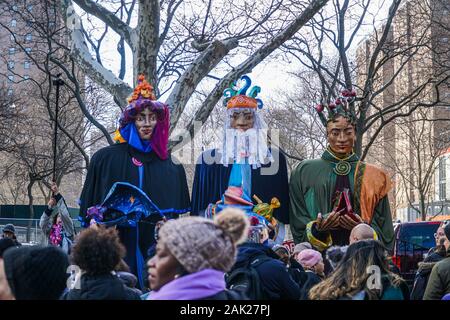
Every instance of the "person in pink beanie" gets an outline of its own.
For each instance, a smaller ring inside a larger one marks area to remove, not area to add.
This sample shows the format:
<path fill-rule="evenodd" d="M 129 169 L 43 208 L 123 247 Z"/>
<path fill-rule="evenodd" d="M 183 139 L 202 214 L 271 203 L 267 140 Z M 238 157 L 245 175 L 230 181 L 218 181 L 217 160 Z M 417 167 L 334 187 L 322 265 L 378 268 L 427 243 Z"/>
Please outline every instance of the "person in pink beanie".
<path fill-rule="evenodd" d="M 318 275 L 320 278 L 324 277 L 324 265 L 322 255 L 318 251 L 311 249 L 305 249 L 299 253 L 297 257 L 297 261 L 302 265 L 306 272 L 307 270 L 311 271 Z"/>
<path fill-rule="evenodd" d="M 307 276 L 304 284 L 302 290 L 304 295 L 301 299 L 308 299 L 309 290 L 314 286 L 321 282 L 325 278 L 324 271 L 324 266 L 323 259 L 321 253 L 315 250 L 311 249 L 304 249 L 296 256 L 296 260 L 301 264 L 304 269 Z"/>

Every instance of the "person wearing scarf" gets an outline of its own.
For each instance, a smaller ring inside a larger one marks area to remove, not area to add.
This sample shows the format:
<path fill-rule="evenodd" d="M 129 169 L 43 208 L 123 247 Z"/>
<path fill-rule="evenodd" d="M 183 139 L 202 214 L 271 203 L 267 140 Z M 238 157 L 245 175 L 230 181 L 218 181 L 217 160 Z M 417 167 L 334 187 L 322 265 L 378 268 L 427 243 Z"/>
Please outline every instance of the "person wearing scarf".
<path fill-rule="evenodd" d="M 140 189 L 163 211 L 168 219 L 175 218 L 190 211 L 190 203 L 189 192 L 184 167 L 180 164 L 176 164 L 168 150 L 169 127 L 170 121 L 169 106 L 157 100 L 151 86 L 141 74 L 138 78 L 138 84 L 128 101 L 129 105 L 122 112 L 114 138 L 116 144 L 105 147 L 99 150 L 92 156 L 80 198 L 80 208 L 79 219 L 83 227 L 88 227 L 91 219 L 87 215 L 88 209 L 102 203 L 115 182 L 124 182 L 132 184 Z M 137 277 L 141 278 L 138 261 L 147 260 L 147 251 L 155 243 L 154 230 L 157 221 L 153 221 L 154 216 L 140 220 L 135 228 L 119 228 L 120 237 L 127 250 L 127 257 L 126 261 L 132 271 Z"/>
<path fill-rule="evenodd" d="M 302 161 L 291 174 L 290 185 L 290 225 L 295 244 L 308 241 L 318 250 L 322 252 L 332 245 L 348 245 L 350 232 L 358 224 L 365 223 L 371 226 L 375 231 L 380 241 L 388 248 L 392 248 L 394 237 L 394 233 L 391 213 L 388 197 L 388 193 L 392 185 L 389 176 L 381 169 L 373 165 L 361 161 L 353 151 L 353 147 L 356 140 L 356 129 L 354 112 L 350 106 L 355 98 L 355 91 L 344 90 L 341 97 L 336 100 L 336 104 L 318 105 L 316 109 L 326 129 L 327 134 L 328 146 L 319 159 L 307 160 Z M 323 112 L 325 106 L 328 110 L 328 119 Z"/>
<path fill-rule="evenodd" d="M 146 299 L 150 300 L 227 300 L 246 299 L 243 295 L 235 291 L 227 290 L 224 276 L 232 267 L 235 262 L 237 250 L 236 246 L 246 239 L 249 226 L 248 218 L 243 211 L 233 208 L 228 208 L 216 215 L 213 220 L 199 217 L 186 217 L 175 220 L 170 220 L 163 225 L 159 231 L 159 236 L 157 245 L 156 254 L 148 263 L 149 282 L 152 290 Z"/>

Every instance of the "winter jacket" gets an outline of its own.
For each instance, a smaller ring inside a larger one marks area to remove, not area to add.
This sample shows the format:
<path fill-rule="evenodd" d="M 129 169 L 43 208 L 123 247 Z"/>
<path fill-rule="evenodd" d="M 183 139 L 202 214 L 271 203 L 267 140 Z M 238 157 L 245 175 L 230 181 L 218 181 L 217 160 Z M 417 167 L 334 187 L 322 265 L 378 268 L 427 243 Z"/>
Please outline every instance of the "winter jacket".
<path fill-rule="evenodd" d="M 428 282 L 424 295 L 423 300 L 440 300 L 446 294 L 450 293 L 450 251 L 447 251 L 447 256 L 436 264 L 432 269 Z"/>
<path fill-rule="evenodd" d="M 125 286 L 121 280 L 116 275 L 112 274 L 93 276 L 85 274 L 81 276 L 80 289 L 72 289 L 62 295 L 61 300 L 140 300 L 140 295 L 131 289 Z"/>
<path fill-rule="evenodd" d="M 402 280 L 398 286 L 394 286 L 391 281 L 391 277 L 384 275 L 381 280 L 382 284 L 382 294 L 379 300 L 409 300 L 409 296 L 410 296 L 408 287 L 405 281 Z M 337 300 L 369 300 L 368 296 L 365 290 L 362 290 L 352 296 L 343 296 Z"/>
<path fill-rule="evenodd" d="M 395 286 L 386 280 L 383 284 L 383 291 L 382 295 L 381 300 L 410 300 L 410 294 L 408 286 L 405 281 L 402 280 L 398 286 Z"/>
<path fill-rule="evenodd" d="M 307 300 L 310 298 L 308 297 L 310 289 L 322 281 L 322 279 L 315 273 L 309 270 L 308 270 L 306 271 L 305 272 L 306 278 L 304 283 L 302 287 L 302 295 L 301 300 Z"/>
<path fill-rule="evenodd" d="M 307 276 L 305 271 L 303 267 L 293 258 L 290 259 L 290 264 L 288 268 L 288 271 L 293 280 L 298 284 L 300 288 L 302 288 L 307 279 Z"/>
<path fill-rule="evenodd" d="M 116 272 L 117 277 L 121 280 L 124 285 L 129 288 L 135 292 L 139 295 L 142 295 L 142 291 L 137 288 L 136 287 L 137 281 L 138 281 L 137 277 L 133 274 L 128 272 L 120 271 L 121 272 Z"/>
<path fill-rule="evenodd" d="M 418 264 L 419 268 L 416 274 L 414 281 L 413 287 L 411 293 L 411 300 L 422 300 L 428 283 L 431 272 L 434 266 L 440 261 L 445 258 L 437 253 L 432 253 L 423 261 Z"/>
<path fill-rule="evenodd" d="M 302 293 L 300 287 L 292 278 L 289 274 L 286 265 L 282 262 L 278 260 L 278 256 L 268 247 L 261 244 L 253 243 L 244 243 L 238 247 L 238 253 L 236 262 L 232 269 L 237 268 L 247 265 L 248 261 L 252 261 L 259 256 L 267 256 L 271 259 L 260 264 L 255 268 L 259 276 L 266 299 L 273 300 L 299 300 Z"/>
<path fill-rule="evenodd" d="M 52 209 L 47 208 L 41 216 L 39 225 L 43 232 L 42 246 L 50 245 L 49 238 L 53 222 L 53 211 L 57 211 L 61 217 L 63 229 L 66 235 L 69 239 L 73 240 L 75 233 L 74 225 L 66 204 L 63 197 L 59 194 L 55 196 L 57 203 L 56 208 Z"/>

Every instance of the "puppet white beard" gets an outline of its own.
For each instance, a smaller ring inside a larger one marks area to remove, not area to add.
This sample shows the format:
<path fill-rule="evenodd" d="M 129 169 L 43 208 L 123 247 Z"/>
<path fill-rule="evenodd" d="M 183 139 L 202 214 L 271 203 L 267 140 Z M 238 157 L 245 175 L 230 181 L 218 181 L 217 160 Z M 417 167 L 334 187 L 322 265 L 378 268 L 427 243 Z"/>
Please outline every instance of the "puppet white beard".
<path fill-rule="evenodd" d="M 247 163 L 251 165 L 255 168 L 274 160 L 273 159 L 267 147 L 267 129 L 259 129 L 251 128 L 244 132 L 236 129 L 227 129 L 225 133 L 222 154 L 222 164 L 226 166 L 231 163 Z"/>

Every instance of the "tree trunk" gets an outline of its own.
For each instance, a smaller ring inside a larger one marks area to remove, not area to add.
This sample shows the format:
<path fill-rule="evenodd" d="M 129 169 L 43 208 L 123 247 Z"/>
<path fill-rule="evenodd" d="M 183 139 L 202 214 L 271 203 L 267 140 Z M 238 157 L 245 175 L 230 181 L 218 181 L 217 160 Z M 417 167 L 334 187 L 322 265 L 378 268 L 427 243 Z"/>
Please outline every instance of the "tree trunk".
<path fill-rule="evenodd" d="M 34 213 L 33 202 L 32 188 L 36 180 L 30 179 L 30 182 L 28 183 L 27 190 L 29 202 L 29 219 L 30 219 L 27 226 L 26 241 L 28 243 L 30 242 L 31 230 L 31 228 L 33 224 Z"/>
<path fill-rule="evenodd" d="M 159 48 L 160 7 L 159 0 L 139 0 L 138 31 L 138 44 L 136 50 L 134 53 L 134 81 L 136 83 L 137 75 L 142 73 L 154 88 L 156 96 L 159 96 L 158 88 L 156 87 L 157 81 L 157 59 Z"/>
<path fill-rule="evenodd" d="M 427 215 L 425 201 L 425 196 L 422 191 L 420 194 L 420 205 L 421 217 L 422 221 L 426 221 L 427 219 Z"/>

